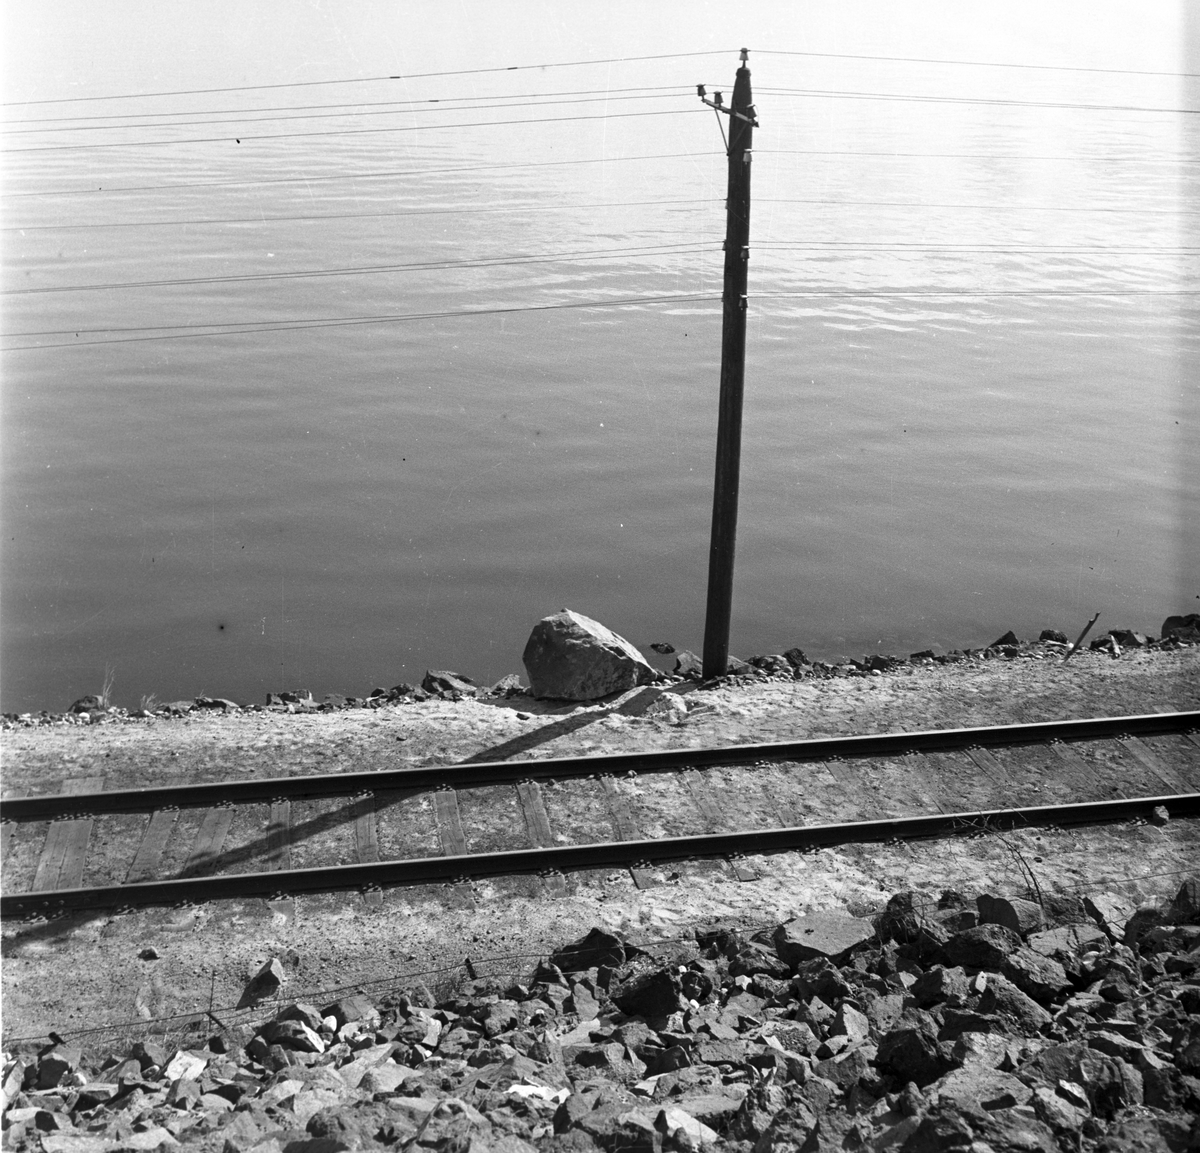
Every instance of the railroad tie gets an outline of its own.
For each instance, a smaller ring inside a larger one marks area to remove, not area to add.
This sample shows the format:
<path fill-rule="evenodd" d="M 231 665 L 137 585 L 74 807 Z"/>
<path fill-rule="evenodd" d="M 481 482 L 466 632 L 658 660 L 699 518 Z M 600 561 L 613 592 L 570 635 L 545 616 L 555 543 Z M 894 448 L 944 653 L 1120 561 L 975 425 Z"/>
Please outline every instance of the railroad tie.
<path fill-rule="evenodd" d="M 937 787 L 937 767 L 924 752 L 915 750 L 898 757 L 895 762 L 900 765 L 911 794 L 919 804 L 924 812 L 947 811 L 942 803 L 943 797 Z"/>
<path fill-rule="evenodd" d="M 231 826 L 234 813 L 232 806 L 216 806 L 205 811 L 198 831 L 181 874 L 186 877 L 206 875 L 212 872 L 222 851 Z"/>
<path fill-rule="evenodd" d="M 1010 783 L 1007 771 L 994 754 L 989 750 L 980 746 L 975 746 L 964 749 L 968 757 L 996 786 L 1007 787 Z"/>
<path fill-rule="evenodd" d="M 376 809 L 376 798 L 374 793 L 365 793 L 355 798 L 352 804 L 355 822 L 354 831 L 357 858 L 360 863 L 367 864 L 377 862 L 380 858 Z M 368 907 L 382 907 L 382 892 L 377 889 L 364 889 L 363 898 Z"/>
<path fill-rule="evenodd" d="M 1098 766 L 1084 757 L 1077 747 L 1071 744 L 1059 741 L 1053 741 L 1048 746 L 1063 764 L 1075 771 L 1085 774 L 1090 777 L 1096 774 Z M 1118 790 L 1118 795 L 1124 797 L 1126 794 Z"/>
<path fill-rule="evenodd" d="M 448 788 L 435 789 L 433 794 L 437 824 L 444 856 L 461 856 L 467 854 L 467 845 L 464 831 L 462 826 L 457 794 L 455 790 Z"/>
<path fill-rule="evenodd" d="M 162 858 L 178 817 L 178 809 L 159 809 L 152 813 L 133 861 L 125 879 L 126 885 L 159 879 L 161 874 Z"/>
<path fill-rule="evenodd" d="M 78 888 L 82 886 L 83 870 L 93 822 L 91 818 L 57 820 L 51 823 L 37 867 L 31 891 L 39 892 L 65 888 Z M 64 796 L 100 791 L 105 783 L 102 777 L 71 778 L 63 782 L 60 791 Z"/>
<path fill-rule="evenodd" d="M 610 775 L 604 774 L 599 777 L 604 792 L 613 826 L 615 838 L 619 841 L 630 841 L 643 839 L 635 820 L 627 797 L 617 789 L 615 779 Z M 657 886 L 659 882 L 653 870 L 636 863 L 629 870 L 638 889 L 647 889 Z"/>
<path fill-rule="evenodd" d="M 1191 791 L 1190 785 L 1173 767 L 1169 765 L 1149 746 L 1138 736 L 1128 736 L 1118 740 L 1118 744 L 1156 778 L 1178 793 L 1185 793 Z"/>
<path fill-rule="evenodd" d="M 536 847 L 552 847 L 554 842 L 540 786 L 533 780 L 518 781 L 515 787 L 518 800 L 525 822 L 530 842 Z M 566 880 L 560 871 L 548 871 L 542 875 L 547 895 L 553 898 L 563 898 L 567 896 Z"/>
<path fill-rule="evenodd" d="M 265 857 L 266 870 L 271 871 L 290 871 L 292 867 L 290 839 L 291 811 L 291 801 L 285 798 L 277 798 L 271 802 L 266 835 L 267 847 Z M 284 893 L 266 902 L 272 912 L 290 921 L 295 915 L 295 900 Z"/>
<path fill-rule="evenodd" d="M 683 770 L 680 775 L 692 799 L 705 821 L 705 831 L 711 833 L 720 831 L 724 823 L 723 817 L 719 803 L 704 773 L 696 770 Z M 729 856 L 726 860 L 735 878 L 740 881 L 751 881 L 759 879 L 759 873 L 746 864 L 743 858 L 736 856 Z"/>

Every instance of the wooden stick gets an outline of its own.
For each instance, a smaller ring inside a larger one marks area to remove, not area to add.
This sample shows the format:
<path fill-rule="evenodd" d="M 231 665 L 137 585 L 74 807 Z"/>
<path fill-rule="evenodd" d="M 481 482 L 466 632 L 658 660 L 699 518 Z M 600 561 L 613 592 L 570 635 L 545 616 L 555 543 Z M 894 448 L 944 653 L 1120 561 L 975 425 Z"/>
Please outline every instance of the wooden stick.
<path fill-rule="evenodd" d="M 1078 649 L 1100 615 L 1098 611 L 1087 623 L 1072 646 L 1065 655 L 1062 663 L 1065 665 Z"/>

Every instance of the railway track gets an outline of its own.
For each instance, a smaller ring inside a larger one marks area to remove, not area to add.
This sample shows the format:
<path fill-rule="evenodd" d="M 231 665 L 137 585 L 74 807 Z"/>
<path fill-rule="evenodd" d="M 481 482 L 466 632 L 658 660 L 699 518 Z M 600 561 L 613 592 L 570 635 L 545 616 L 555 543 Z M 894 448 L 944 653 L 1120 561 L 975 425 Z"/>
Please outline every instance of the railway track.
<path fill-rule="evenodd" d="M 128 907 L 256 896 L 285 901 L 301 893 L 358 889 L 376 903 L 382 887 L 536 873 L 550 896 L 563 894 L 573 870 L 629 868 L 640 887 L 656 884 L 655 863 L 721 857 L 740 880 L 758 878 L 746 855 L 849 843 L 954 835 L 1021 826 L 1095 823 L 1147 816 L 1159 805 L 1176 817 L 1200 814 L 1200 712 L 1172 713 L 603 756 L 476 763 L 109 791 L 97 777 L 67 780 L 60 794 L 0 800 L 4 878 L 0 917 L 38 916 L 84 908 Z M 851 820 L 822 820 L 851 809 Z"/>

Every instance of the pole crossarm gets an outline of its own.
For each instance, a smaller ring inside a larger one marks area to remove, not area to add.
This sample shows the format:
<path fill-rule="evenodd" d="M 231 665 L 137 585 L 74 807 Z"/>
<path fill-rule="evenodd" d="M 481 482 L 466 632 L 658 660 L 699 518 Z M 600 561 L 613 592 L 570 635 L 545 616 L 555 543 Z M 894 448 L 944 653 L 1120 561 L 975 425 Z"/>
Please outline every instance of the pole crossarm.
<path fill-rule="evenodd" d="M 758 122 L 754 115 L 752 105 L 750 115 L 743 114 L 725 106 L 720 100 L 711 100 L 707 98 L 704 85 L 698 85 L 698 93 L 703 103 L 713 108 L 717 111 L 746 122 L 755 127 L 759 126 Z M 720 99 L 721 93 L 717 92 L 716 96 Z"/>

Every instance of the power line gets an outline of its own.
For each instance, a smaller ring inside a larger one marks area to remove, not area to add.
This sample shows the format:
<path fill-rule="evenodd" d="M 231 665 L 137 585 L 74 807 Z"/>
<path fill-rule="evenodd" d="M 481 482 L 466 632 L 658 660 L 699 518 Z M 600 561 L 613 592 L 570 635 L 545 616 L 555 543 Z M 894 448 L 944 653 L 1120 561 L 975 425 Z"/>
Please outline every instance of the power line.
<path fill-rule="evenodd" d="M 411 115 L 419 113 L 457 113 L 465 110 L 474 111 L 573 104 L 609 103 L 633 100 L 676 99 L 687 90 L 677 85 L 671 93 L 590 96 L 567 99 L 497 102 L 475 105 L 468 109 L 453 105 L 440 106 L 441 101 L 432 101 L 418 107 L 394 108 L 354 112 L 304 113 L 299 115 L 255 116 L 233 113 L 229 119 L 207 119 L 184 121 L 159 121 L 136 125 L 120 124 L 65 126 L 45 128 L 2 129 L 0 134 L 9 136 L 34 134 L 140 130 L 146 128 L 169 128 L 210 125 L 239 125 L 253 123 L 357 117 Z"/>
<path fill-rule="evenodd" d="M 755 294 L 751 299 L 803 297 L 832 298 L 958 297 L 977 298 L 1039 297 L 1117 297 L 1175 297 L 1200 295 L 1200 289 L 1138 290 L 1070 290 L 1048 289 L 998 290 L 951 289 L 837 290 L 816 288 L 809 290 L 769 291 Z"/>
<path fill-rule="evenodd" d="M 711 198 L 606 202 L 586 204 L 555 203 L 521 204 L 498 206 L 483 206 L 475 205 L 433 209 L 417 209 L 380 212 L 225 218 L 201 218 L 160 221 L 121 221 L 101 223 L 12 226 L 0 227 L 0 232 L 59 231 L 201 225 L 254 224 L 319 220 L 345 220 L 437 215 L 463 215 L 543 212 L 642 206 L 700 204 L 719 204 L 719 200 Z"/>
<path fill-rule="evenodd" d="M 664 54 L 483 68 L 439 71 L 393 75 L 239 86 L 218 87 L 95 96 L 68 97 L 34 100 L 4 102 L 0 107 L 25 106 L 108 100 L 141 99 L 173 96 L 273 90 L 358 83 L 368 83 L 489 74 L 522 71 L 537 71 L 553 68 L 690 58 L 705 56 L 726 55 L 735 50 L 727 49 L 700 52 Z"/>
<path fill-rule="evenodd" d="M 582 308 L 623 307 L 721 300 L 717 293 L 690 293 L 667 296 L 585 301 L 533 306 L 515 306 L 419 313 L 373 315 L 344 318 L 314 318 L 285 323 L 232 322 L 224 324 L 166 325 L 124 329 L 102 328 L 0 334 L 0 339 L 16 339 L 84 333 L 169 331 L 166 335 L 123 337 L 108 340 L 68 341 L 46 344 L 8 347 L 5 351 L 28 351 L 64 347 L 84 347 L 93 345 L 143 342 L 375 324 L 555 311 Z M 1176 297 L 1200 295 L 1200 290 L 1038 290 L 903 289 L 889 290 L 848 290 L 816 288 L 809 290 L 756 293 L 755 298 L 809 298 L 848 299 L 941 297 L 946 298 L 1101 298 Z"/>
<path fill-rule="evenodd" d="M 254 85 L 214 87 L 164 91 L 55 98 L 4 102 L 0 107 L 21 107 L 57 104 L 156 98 L 176 96 L 305 88 L 361 83 L 373 83 L 538 70 L 561 67 L 573 67 L 724 55 L 735 49 L 723 49 L 688 53 L 676 53 L 470 69 Z M 1195 79 L 1199 73 L 1007 62 L 784 50 L 754 49 L 755 55 L 774 55 L 813 58 L 864 60 L 886 62 L 934 64 L 976 67 L 1154 76 Z"/>
<path fill-rule="evenodd" d="M 131 282 L 109 282 L 2 290 L 0 296 L 15 296 L 238 283 L 249 283 L 345 276 L 358 276 L 475 268 L 513 267 L 533 264 L 680 255 L 710 250 L 715 241 L 658 245 L 626 246 L 618 248 L 469 258 L 367 266 L 356 266 L 219 276 L 162 279 Z M 1016 247 L 956 245 L 930 245 L 892 246 L 864 245 L 844 246 L 835 241 L 837 252 L 965 251 L 1005 253 L 1038 252 L 1077 252 L 1096 253 L 1110 251 L 1151 254 L 1194 252 L 1195 248 L 1148 249 L 1084 246 L 1061 248 L 1047 245 Z M 830 251 L 829 245 L 799 244 L 756 244 L 755 251 Z"/>
<path fill-rule="evenodd" d="M 1196 78 L 1200 73 L 1106 68 L 1079 66 L 1031 64 L 1027 63 L 910 57 L 877 55 L 756 49 L 756 55 L 776 55 L 834 59 L 847 59 L 892 62 L 938 64 L 977 67 L 1024 69 L 1031 70 L 1081 72 L 1104 74 L 1159 76 L 1178 78 Z"/>
<path fill-rule="evenodd" d="M 422 169 L 387 170 L 354 174 L 318 175 L 245 180 L 188 182 L 137 186 L 119 186 L 107 189 L 95 188 L 6 193 L 6 199 L 35 197 L 95 195 L 100 192 L 124 192 L 167 191 L 201 188 L 256 187 L 269 185 L 325 183 L 410 176 L 422 176 L 511 169 L 554 167 L 682 158 L 692 159 L 724 155 L 719 152 L 680 152 L 676 153 L 620 157 L 603 157 L 550 161 L 531 161 L 467 165 Z"/>
<path fill-rule="evenodd" d="M 235 116 L 251 111 L 256 113 L 391 107 L 406 105 L 410 107 L 423 104 L 472 103 L 502 99 L 510 100 L 562 96 L 579 96 L 690 90 L 690 86 L 662 85 L 607 89 L 565 90 L 546 93 L 522 93 L 505 96 L 472 96 L 380 101 L 361 101 L 338 104 L 327 104 L 273 106 L 251 109 L 217 109 L 170 112 L 125 113 L 25 118 L 6 118 L 5 122 L 11 124 L 54 123 L 120 119 L 129 120 L 144 120 L 156 117 L 197 115 L 212 116 L 224 115 Z"/>
<path fill-rule="evenodd" d="M 346 318 L 314 318 L 285 323 L 266 323 L 248 327 L 255 322 L 242 322 L 247 326 L 237 327 L 238 322 L 169 326 L 165 325 L 123 329 L 100 328 L 96 329 L 57 330 L 27 333 L 0 333 L 0 339 L 14 339 L 44 336 L 66 335 L 70 333 L 137 332 L 172 330 L 171 335 L 120 338 L 112 340 L 86 341 L 69 341 L 45 345 L 13 346 L 5 351 L 25 351 L 37 349 L 178 339 L 346 326 L 564 310 L 582 308 L 623 307 L 657 304 L 686 303 L 703 300 L 720 300 L 719 294 L 703 293 L 689 293 L 664 296 L 583 301 L 533 306 L 514 306 L 467 310 L 452 310 L 421 313 L 371 315 Z"/>
<path fill-rule="evenodd" d="M 1127 105 L 1102 105 L 1066 102 L 1030 101 L 995 98 L 971 98 L 929 95 L 917 95 L 837 90 L 774 89 L 759 87 L 760 94 L 801 98 L 870 100 L 894 102 L 915 102 L 1017 107 L 1050 108 L 1074 110 L 1113 111 L 1161 113 L 1200 114 L 1200 109 L 1151 107 Z"/>
<path fill-rule="evenodd" d="M 1090 205 L 1085 207 L 1050 205 L 957 204 L 946 203 L 874 201 L 836 199 L 797 198 L 760 198 L 755 203 L 787 203 L 833 205 L 852 207 L 862 206 L 883 207 L 960 209 L 986 211 L 1029 211 L 1090 213 L 1095 212 L 1167 215 L 1192 214 L 1200 213 L 1200 209 L 1163 209 Z"/>
<path fill-rule="evenodd" d="M 1052 254 L 1099 254 L 1112 252 L 1125 254 L 1172 255 L 1200 252 L 1200 247 L 1186 246 L 1136 246 L 1090 244 L 1080 245 L 1030 245 L 900 242 L 883 244 L 835 241 L 795 242 L 754 244 L 751 251 L 774 251 L 867 252 L 899 253 L 939 251 L 1014 254 L 1033 252 Z"/>
<path fill-rule="evenodd" d="M 929 152 L 906 152 L 895 150 L 860 151 L 854 150 L 794 149 L 763 149 L 755 148 L 755 155 L 788 155 L 849 156 L 900 158 L 947 158 L 981 160 L 1017 160 L 1056 161 L 1083 163 L 1106 162 L 1135 163 L 1200 163 L 1197 159 L 1177 154 L 1169 156 L 1159 153 L 1153 156 L 1118 156 L 1098 154 L 1086 155 L 995 154 L 981 153 Z"/>
<path fill-rule="evenodd" d="M 0 148 L 0 154 L 12 154 L 68 150 L 77 151 L 202 143 L 228 143 L 232 137 L 240 144 L 243 140 L 252 141 L 373 134 L 393 132 L 409 132 L 457 128 L 570 122 L 670 115 L 689 115 L 706 114 L 703 108 L 689 108 L 605 114 L 597 116 L 587 115 L 547 118 L 531 118 L 380 128 L 313 131 L 309 132 L 264 134 L 252 136 L 231 134 L 215 137 L 107 143 L 86 145 L 53 145 L 24 148 Z"/>
<path fill-rule="evenodd" d="M 1 290 L 0 296 L 18 296 L 57 293 L 150 288 L 273 281 L 341 276 L 386 274 L 402 272 L 445 270 L 457 268 L 506 267 L 536 263 L 664 256 L 703 251 L 714 245 L 715 241 L 664 245 L 652 245 L 512 256 L 483 257 L 384 265 L 298 270 L 287 272 L 250 273 L 238 275 L 164 279 L 133 282 L 116 282 Z"/>

